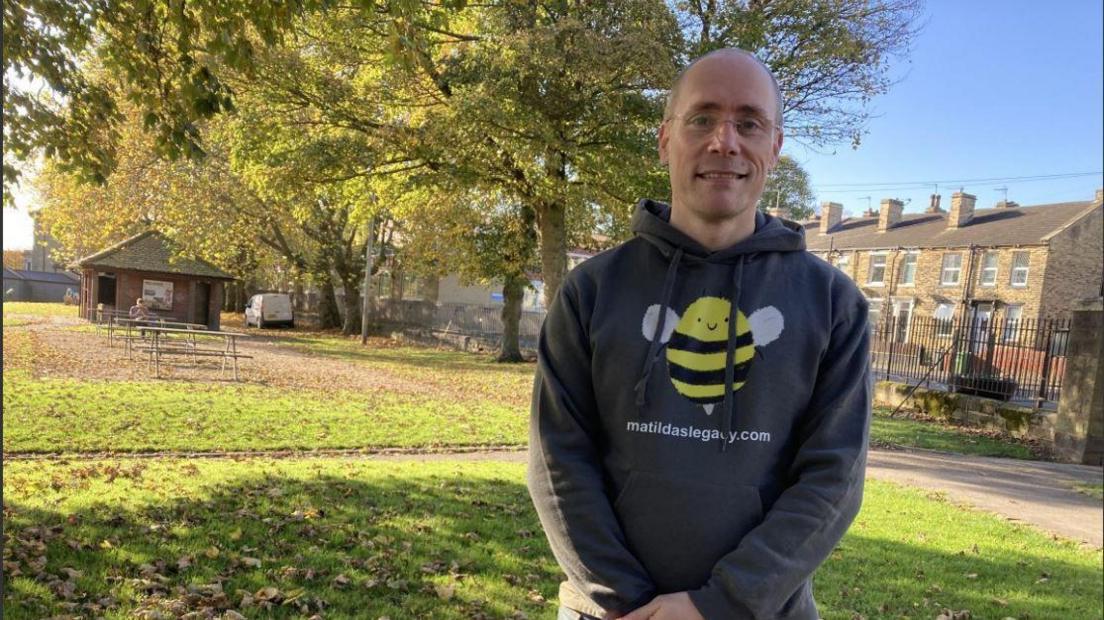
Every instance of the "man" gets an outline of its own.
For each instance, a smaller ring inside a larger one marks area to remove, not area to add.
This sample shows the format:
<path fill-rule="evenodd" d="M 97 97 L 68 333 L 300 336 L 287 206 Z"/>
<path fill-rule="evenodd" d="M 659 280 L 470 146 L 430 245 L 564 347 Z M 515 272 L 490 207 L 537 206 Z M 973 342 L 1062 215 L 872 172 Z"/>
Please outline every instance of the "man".
<path fill-rule="evenodd" d="M 129 310 L 128 314 L 130 319 L 147 319 L 151 318 L 151 314 L 147 307 L 143 298 L 137 298 L 135 304 Z"/>
<path fill-rule="evenodd" d="M 727 48 L 698 59 L 676 79 L 659 133 L 659 156 L 669 169 L 672 192 L 671 206 L 642 200 L 633 217 L 635 239 L 583 263 L 567 277 L 546 318 L 541 337 L 531 419 L 529 489 L 553 551 L 568 579 L 560 588 L 560 618 L 690 619 L 703 618 L 818 618 L 810 578 L 848 528 L 861 503 L 871 396 L 866 302 L 844 275 L 806 252 L 801 226 L 762 214 L 756 207 L 783 143 L 780 93 L 767 68 L 747 52 Z"/>

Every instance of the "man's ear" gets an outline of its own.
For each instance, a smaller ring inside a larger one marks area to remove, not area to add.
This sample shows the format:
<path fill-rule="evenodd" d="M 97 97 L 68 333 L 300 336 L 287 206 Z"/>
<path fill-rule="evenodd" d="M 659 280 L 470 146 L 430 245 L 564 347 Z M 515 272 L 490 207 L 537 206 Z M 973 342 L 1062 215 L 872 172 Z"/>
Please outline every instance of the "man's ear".
<path fill-rule="evenodd" d="M 772 170 L 776 166 L 779 160 L 781 150 L 784 140 L 784 132 L 780 126 L 776 132 L 775 140 L 773 146 L 773 162 L 771 166 Z"/>
<path fill-rule="evenodd" d="M 668 127 L 669 127 L 668 123 L 665 119 L 661 124 L 659 128 L 658 139 L 658 150 L 660 163 L 667 166 L 668 160 L 668 154 L 667 145 L 670 138 Z"/>

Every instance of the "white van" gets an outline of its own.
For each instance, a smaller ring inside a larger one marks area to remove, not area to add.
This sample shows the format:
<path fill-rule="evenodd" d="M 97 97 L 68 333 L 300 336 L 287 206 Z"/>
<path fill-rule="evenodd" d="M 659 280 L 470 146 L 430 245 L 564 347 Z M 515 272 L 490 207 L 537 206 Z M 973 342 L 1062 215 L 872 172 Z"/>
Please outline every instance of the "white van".
<path fill-rule="evenodd" d="M 289 295 L 284 293 L 265 293 L 252 296 L 245 309 L 245 326 L 255 325 L 259 328 L 280 324 L 294 327 L 294 320 L 293 309 Z"/>

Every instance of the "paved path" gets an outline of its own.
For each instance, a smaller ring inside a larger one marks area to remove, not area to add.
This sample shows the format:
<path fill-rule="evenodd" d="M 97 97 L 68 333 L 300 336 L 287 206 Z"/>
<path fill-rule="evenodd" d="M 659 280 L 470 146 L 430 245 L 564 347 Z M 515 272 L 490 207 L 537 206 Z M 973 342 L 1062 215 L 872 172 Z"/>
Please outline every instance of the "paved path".
<path fill-rule="evenodd" d="M 948 499 L 1000 515 L 1011 520 L 1031 524 L 1045 531 L 1100 547 L 1104 546 L 1104 501 L 1075 491 L 1072 486 L 1077 483 L 1101 484 L 1104 474 L 1100 467 L 1000 458 L 968 456 L 927 451 L 897 451 L 871 450 L 868 462 L 868 477 L 946 493 Z"/>

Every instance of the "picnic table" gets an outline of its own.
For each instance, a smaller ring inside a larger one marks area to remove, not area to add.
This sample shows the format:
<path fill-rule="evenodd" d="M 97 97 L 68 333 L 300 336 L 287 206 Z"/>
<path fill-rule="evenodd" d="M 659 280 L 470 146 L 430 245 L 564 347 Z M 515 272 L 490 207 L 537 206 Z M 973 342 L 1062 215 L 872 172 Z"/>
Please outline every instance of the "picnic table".
<path fill-rule="evenodd" d="M 116 318 L 108 327 L 108 336 L 109 346 L 112 345 L 115 330 L 121 327 L 125 329 L 124 335 L 120 337 L 124 342 L 127 353 L 132 356 L 132 343 L 137 340 L 145 338 L 145 333 L 150 327 L 175 328 L 189 330 L 206 330 L 208 325 L 202 324 L 167 320 L 156 317 L 148 318 Z"/>
<path fill-rule="evenodd" d="M 198 357 L 217 357 L 222 359 L 220 374 L 224 373 L 228 362 L 232 364 L 235 381 L 239 380 L 239 367 L 238 360 L 243 358 L 252 359 L 251 355 L 238 353 L 237 344 L 238 338 L 250 336 L 241 332 L 213 331 L 209 330 L 171 327 L 148 327 L 144 326 L 140 328 L 150 335 L 141 347 L 148 354 L 148 365 L 154 368 L 156 377 L 160 377 L 160 367 L 163 357 L 178 355 L 188 357 L 195 363 Z M 197 337 L 213 340 L 222 340 L 221 345 L 205 348 L 200 345 Z"/>

